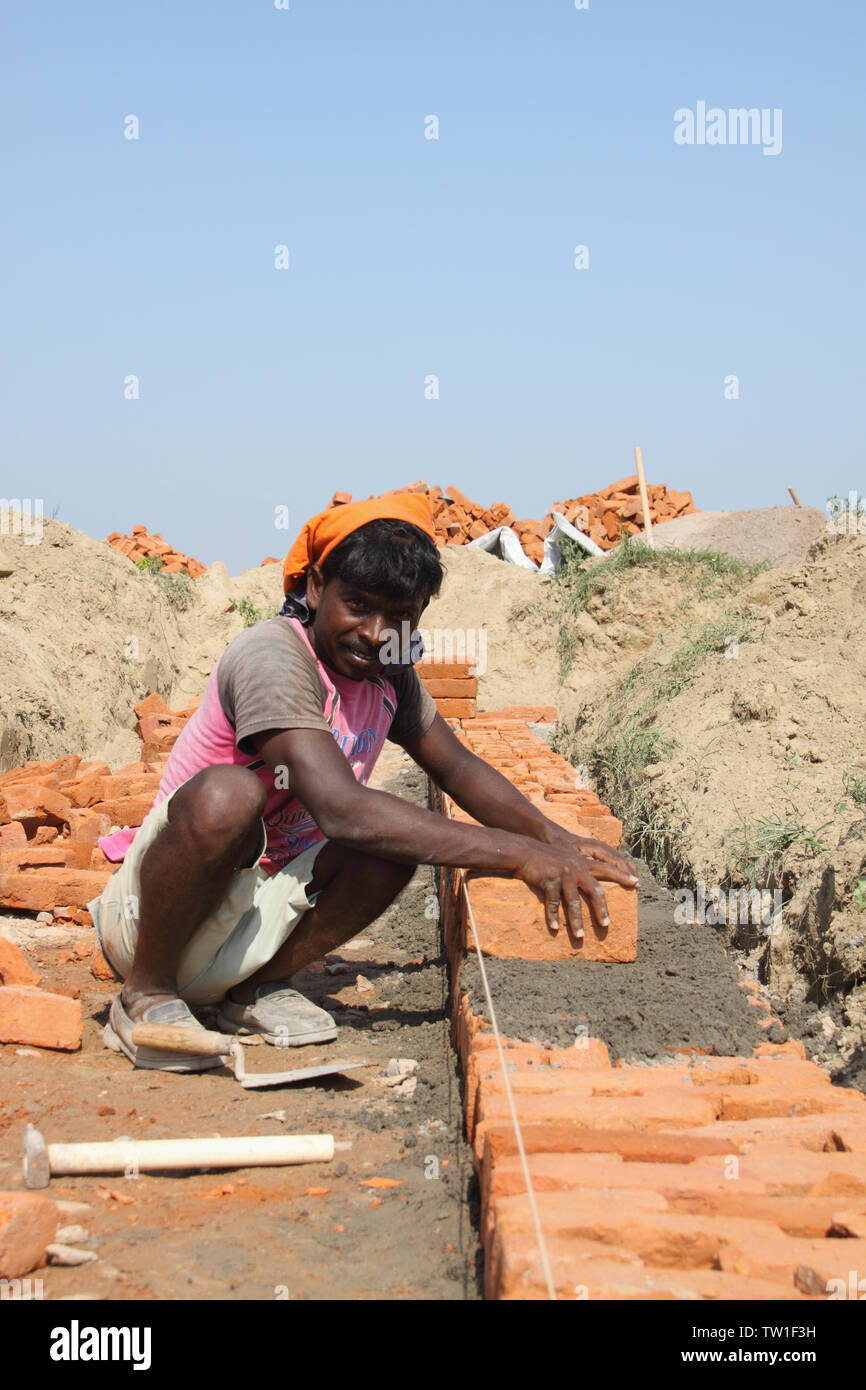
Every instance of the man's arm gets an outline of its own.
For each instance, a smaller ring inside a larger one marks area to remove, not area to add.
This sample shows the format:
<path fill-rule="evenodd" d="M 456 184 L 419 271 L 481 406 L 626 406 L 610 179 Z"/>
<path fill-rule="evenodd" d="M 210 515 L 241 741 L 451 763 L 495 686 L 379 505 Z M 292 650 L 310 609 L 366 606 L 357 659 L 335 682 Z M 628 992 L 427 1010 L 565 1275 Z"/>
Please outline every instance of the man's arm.
<path fill-rule="evenodd" d="M 558 904 L 563 901 L 567 919 L 576 936 L 581 934 L 579 891 L 587 894 L 594 919 L 603 927 L 609 921 L 603 893 L 596 878 L 604 878 L 632 888 L 636 882 L 629 867 L 591 861 L 569 846 L 547 845 L 526 833 L 500 828 L 460 825 L 389 794 L 359 785 L 347 760 L 328 732 L 315 730 L 268 730 L 254 737 L 259 752 L 273 769 L 288 768 L 291 788 L 328 839 L 375 856 L 401 862 L 438 864 L 521 878 L 543 896 L 549 925 L 556 930 Z"/>
<path fill-rule="evenodd" d="M 421 739 L 407 747 L 407 751 L 431 778 L 464 810 L 483 825 L 498 828 L 532 838 L 546 844 L 575 849 L 588 858 L 625 870 L 629 876 L 633 876 L 633 868 L 624 857 L 603 843 L 589 836 L 576 836 L 547 817 L 504 776 L 460 743 L 444 719 L 438 713 L 431 727 Z"/>

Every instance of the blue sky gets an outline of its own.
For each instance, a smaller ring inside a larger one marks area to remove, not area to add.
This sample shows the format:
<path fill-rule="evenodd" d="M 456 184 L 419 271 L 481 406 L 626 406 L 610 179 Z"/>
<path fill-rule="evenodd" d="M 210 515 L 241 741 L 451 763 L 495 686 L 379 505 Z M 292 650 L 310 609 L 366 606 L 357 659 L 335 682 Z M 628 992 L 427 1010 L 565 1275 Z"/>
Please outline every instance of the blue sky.
<path fill-rule="evenodd" d="M 3 348 L 4 496 L 43 497 L 45 510 L 96 537 L 141 521 L 204 562 L 223 558 L 233 571 L 285 550 L 304 520 L 341 487 L 360 497 L 422 477 L 529 515 L 633 471 L 633 444 L 641 443 L 650 481 L 691 489 L 703 508 L 784 504 L 790 482 L 809 503 L 866 486 L 856 402 L 863 396 L 863 58 L 866 8 L 860 2 L 593 0 L 580 12 L 571 0 L 438 0 L 291 0 L 288 12 L 265 0 L 60 4 L 6 0 L 2 22 L 5 342 Z M 678 146 L 673 139 L 675 110 L 711 106 L 782 109 L 782 153 L 766 156 L 759 146 Z M 291 531 L 274 529 L 275 508 L 289 506 Z M 577 244 L 589 246 L 589 269 L 572 266 Z M 289 247 L 289 270 L 274 268 L 275 246 Z M 724 399 L 727 375 L 739 377 L 739 400 Z M 138 116 L 139 139 L 124 139 L 124 119 Z M 140 399 L 124 399 L 128 375 L 139 377 Z M 439 376 L 439 399 L 424 399 L 428 375 Z M 427 116 L 439 118 L 439 139 L 424 139 Z"/>

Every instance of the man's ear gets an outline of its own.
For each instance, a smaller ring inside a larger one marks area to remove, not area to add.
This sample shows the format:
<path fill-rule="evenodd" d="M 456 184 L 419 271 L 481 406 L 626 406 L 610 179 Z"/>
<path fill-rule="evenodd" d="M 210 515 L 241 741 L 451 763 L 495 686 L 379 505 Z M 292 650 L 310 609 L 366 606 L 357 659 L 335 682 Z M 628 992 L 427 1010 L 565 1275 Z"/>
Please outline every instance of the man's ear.
<path fill-rule="evenodd" d="M 308 568 L 306 579 L 306 597 L 307 605 L 311 613 L 315 613 L 320 600 L 324 586 L 324 580 L 321 570 L 317 564 L 313 564 Z"/>

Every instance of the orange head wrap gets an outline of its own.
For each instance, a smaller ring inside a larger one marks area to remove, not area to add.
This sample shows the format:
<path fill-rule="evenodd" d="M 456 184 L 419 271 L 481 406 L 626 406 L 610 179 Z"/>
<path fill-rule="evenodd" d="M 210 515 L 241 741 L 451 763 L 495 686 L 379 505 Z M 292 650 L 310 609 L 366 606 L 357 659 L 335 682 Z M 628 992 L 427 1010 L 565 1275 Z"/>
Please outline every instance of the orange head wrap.
<path fill-rule="evenodd" d="M 426 494 L 406 492 L 339 505 L 319 513 L 308 521 L 288 553 L 284 565 L 284 590 L 287 594 L 298 584 L 311 564 L 323 561 L 338 544 L 353 532 L 369 522 L 380 519 L 395 519 L 410 523 L 429 536 L 433 542 L 436 538 L 429 501 Z"/>

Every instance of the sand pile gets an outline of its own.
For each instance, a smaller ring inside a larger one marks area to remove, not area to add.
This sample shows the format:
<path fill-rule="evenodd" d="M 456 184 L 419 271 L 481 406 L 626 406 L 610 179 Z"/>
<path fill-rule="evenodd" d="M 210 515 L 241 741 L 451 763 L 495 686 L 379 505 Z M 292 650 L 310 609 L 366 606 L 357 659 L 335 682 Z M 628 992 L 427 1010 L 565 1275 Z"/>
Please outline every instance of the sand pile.
<path fill-rule="evenodd" d="M 137 757 L 134 704 L 154 689 L 176 708 L 201 695 L 209 671 L 227 641 L 244 627 L 241 600 L 275 609 L 280 597 L 280 578 L 275 567 L 251 570 L 231 581 L 223 564 L 212 565 L 199 580 L 182 573 L 165 576 L 146 574 L 105 542 L 94 540 L 59 521 L 44 520 L 41 540 L 31 545 L 25 535 L 0 535 L 0 772 L 31 759 L 54 759 L 71 751 L 118 766 Z"/>

